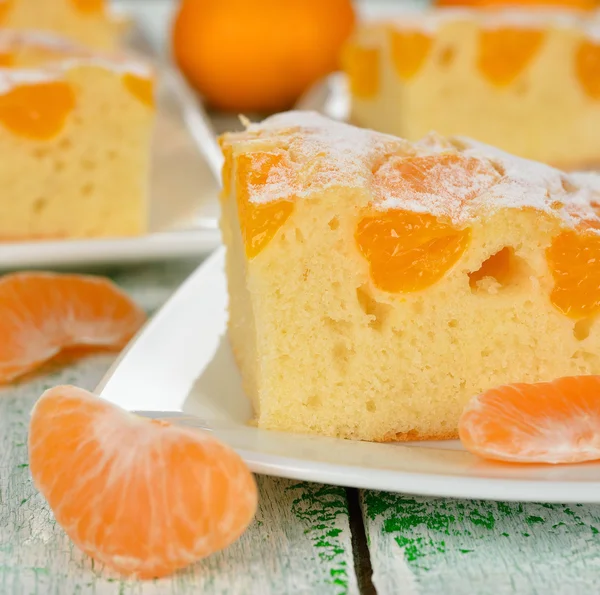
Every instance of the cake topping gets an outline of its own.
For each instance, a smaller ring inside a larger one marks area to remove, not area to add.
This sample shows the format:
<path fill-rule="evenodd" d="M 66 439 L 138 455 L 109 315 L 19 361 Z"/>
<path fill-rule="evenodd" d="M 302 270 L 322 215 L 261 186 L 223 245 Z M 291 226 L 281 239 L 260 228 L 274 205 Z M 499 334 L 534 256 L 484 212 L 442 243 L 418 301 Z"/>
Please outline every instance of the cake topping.
<path fill-rule="evenodd" d="M 600 10 L 592 14 L 583 11 L 548 7 L 544 8 L 539 7 L 531 9 L 522 6 L 517 10 L 513 8 L 488 8 L 484 10 L 465 8 L 438 8 L 434 10 L 408 10 L 386 22 L 378 21 L 373 21 L 367 29 L 371 28 L 391 27 L 396 30 L 414 30 L 432 35 L 441 27 L 450 23 L 463 21 L 476 22 L 483 28 L 488 30 L 508 28 L 545 29 L 549 27 L 570 29 L 575 28 L 586 36 L 596 40 L 600 39 Z"/>
<path fill-rule="evenodd" d="M 373 194 L 372 208 L 378 210 L 398 209 L 429 214 L 451 223 L 458 228 L 466 226 L 469 220 L 483 216 L 501 208 L 532 208 L 562 219 L 565 226 L 576 227 L 586 221 L 589 228 L 600 227 L 600 220 L 593 205 L 600 203 L 600 177 L 593 175 L 567 175 L 549 166 L 515 157 L 492 147 L 467 139 L 447 139 L 432 135 L 415 144 L 391 136 L 329 120 L 315 113 L 305 112 L 288 112 L 249 126 L 246 132 L 225 135 L 223 145 L 232 147 L 234 153 L 239 142 L 244 151 L 265 150 L 286 155 L 286 159 L 271 167 L 263 183 L 249 189 L 248 202 L 263 203 L 276 200 L 302 198 L 310 195 L 314 188 L 321 189 L 333 186 L 362 187 Z M 427 172 L 426 176 L 417 181 L 415 175 L 419 170 Z"/>
<path fill-rule="evenodd" d="M 35 31 L 21 32 L 1 31 L 0 36 L 0 94 L 5 93 L 16 87 L 21 85 L 53 80 L 64 80 L 66 71 L 81 66 L 95 66 L 127 76 L 127 75 L 147 81 L 146 85 L 152 85 L 153 70 L 149 64 L 120 54 L 108 54 L 98 53 L 71 43 L 55 35 Z M 37 59 L 34 67 L 19 67 L 15 58 L 20 50 L 29 48 L 50 50 L 48 54 Z M 10 56 L 10 60 L 1 60 L 4 55 Z"/>

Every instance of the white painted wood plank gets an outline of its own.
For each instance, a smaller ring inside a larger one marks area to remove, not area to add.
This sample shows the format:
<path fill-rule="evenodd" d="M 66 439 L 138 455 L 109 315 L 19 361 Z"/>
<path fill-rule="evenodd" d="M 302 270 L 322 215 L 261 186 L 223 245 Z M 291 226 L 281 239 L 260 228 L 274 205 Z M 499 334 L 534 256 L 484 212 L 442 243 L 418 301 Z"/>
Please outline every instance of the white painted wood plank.
<path fill-rule="evenodd" d="M 96 385 L 112 361 L 112 355 L 91 356 L 67 367 L 51 366 L 42 374 L 0 391 L 0 594 L 5 595 L 69 595 L 74 594 L 117 595 L 177 595 L 185 593 L 200 593 L 208 595 L 294 594 L 355 595 L 358 591 L 354 569 L 345 489 L 264 477 L 258 478 L 260 497 L 259 509 L 255 521 L 238 542 L 231 547 L 170 578 L 152 582 L 125 581 L 94 564 L 74 547 L 56 524 L 46 504 L 33 487 L 28 470 L 26 442 L 29 411 L 37 398 L 45 389 L 57 384 L 70 383 L 90 389 Z M 193 263 L 145 266 L 112 275 L 123 286 L 150 312 L 159 307 L 193 268 Z"/>
<path fill-rule="evenodd" d="M 373 582 L 379 595 L 437 595 L 443 593 L 455 595 L 502 595 L 507 594 L 530 595 L 574 595 L 600 592 L 600 505 L 575 505 L 526 504 L 426 498 L 368 491 L 360 493 L 373 573 Z"/>

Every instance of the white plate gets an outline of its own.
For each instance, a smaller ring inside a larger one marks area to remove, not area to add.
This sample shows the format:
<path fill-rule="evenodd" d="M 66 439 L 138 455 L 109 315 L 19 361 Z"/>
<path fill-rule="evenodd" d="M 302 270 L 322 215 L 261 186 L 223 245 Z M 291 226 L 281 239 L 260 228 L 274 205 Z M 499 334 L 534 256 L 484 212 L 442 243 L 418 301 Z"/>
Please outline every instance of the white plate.
<path fill-rule="evenodd" d="M 600 464 L 561 466 L 514 466 L 485 462 L 463 451 L 458 443 L 378 444 L 268 431 L 250 426 L 251 409 L 241 387 L 240 379 L 225 334 L 227 292 L 223 268 L 225 252 L 221 249 L 208 259 L 186 282 L 175 295 L 141 332 L 119 359 L 96 390 L 102 397 L 125 408 L 154 418 L 170 418 L 174 422 L 211 431 L 238 451 L 253 471 L 276 476 L 356 487 L 426 495 L 505 500 L 560 502 L 600 502 Z"/>
<path fill-rule="evenodd" d="M 145 30 L 137 23 L 133 22 L 128 39 L 130 49 L 159 64 L 159 86 L 157 90 L 157 115 L 152 154 L 152 166 L 150 184 L 150 210 L 149 233 L 141 237 L 108 239 L 39 241 L 0 243 L 0 269 L 28 267 L 53 267 L 105 263 L 115 263 L 172 258 L 207 253 L 216 248 L 220 242 L 218 226 L 218 174 L 221 158 L 214 133 L 201 106 L 177 72 L 159 58 L 152 48 Z"/>

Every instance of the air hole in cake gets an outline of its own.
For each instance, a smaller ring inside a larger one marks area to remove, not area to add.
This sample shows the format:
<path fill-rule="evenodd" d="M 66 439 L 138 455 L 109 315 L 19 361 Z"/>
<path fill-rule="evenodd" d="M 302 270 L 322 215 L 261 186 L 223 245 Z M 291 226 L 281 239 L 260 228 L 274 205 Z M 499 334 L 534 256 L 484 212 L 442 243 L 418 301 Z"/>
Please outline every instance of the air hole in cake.
<path fill-rule="evenodd" d="M 335 363 L 339 370 L 343 373 L 345 372 L 350 359 L 354 355 L 354 351 L 348 347 L 344 342 L 337 342 L 333 347 L 332 353 Z"/>
<path fill-rule="evenodd" d="M 552 210 L 559 210 L 563 208 L 564 205 L 565 204 L 560 201 L 553 201 L 550 206 Z"/>
<path fill-rule="evenodd" d="M 376 410 L 376 405 L 374 401 L 372 400 L 368 400 L 366 403 L 366 410 L 369 412 L 375 412 Z"/>
<path fill-rule="evenodd" d="M 479 269 L 469 274 L 469 282 L 472 292 L 493 294 L 497 293 L 501 290 L 517 285 L 524 277 L 527 266 L 523 260 L 515 255 L 513 247 L 504 247 L 484 261 Z"/>
<path fill-rule="evenodd" d="M 322 405 L 320 396 L 315 396 L 313 395 L 308 398 L 306 403 L 309 408 L 318 408 Z"/>
<path fill-rule="evenodd" d="M 301 231 L 301 230 L 297 228 L 295 229 L 296 241 L 299 243 L 304 243 L 304 236 Z"/>
<path fill-rule="evenodd" d="M 57 160 L 55 163 L 54 168 L 56 172 L 60 172 L 64 170 L 66 165 L 64 161 L 60 160 Z"/>
<path fill-rule="evenodd" d="M 414 313 L 418 315 L 422 314 L 424 310 L 424 306 L 422 301 L 418 301 L 414 303 L 413 302 L 412 308 Z"/>
<path fill-rule="evenodd" d="M 33 204 L 33 210 L 36 214 L 40 214 L 45 209 L 47 205 L 47 201 L 45 198 L 41 197 L 37 199 L 36 199 Z"/>
<path fill-rule="evenodd" d="M 597 354 L 581 350 L 577 350 L 570 358 L 581 365 L 581 371 L 584 371 L 590 366 L 597 368 L 600 366 L 600 359 Z"/>
<path fill-rule="evenodd" d="M 448 327 L 453 328 L 459 327 L 458 326 L 458 321 L 455 319 L 451 319 L 448 323 Z"/>
<path fill-rule="evenodd" d="M 331 230 L 337 230 L 339 227 L 339 220 L 337 217 L 333 217 L 328 223 L 329 226 Z"/>
<path fill-rule="evenodd" d="M 84 159 L 81 163 L 83 169 L 90 171 L 95 169 L 96 167 L 96 163 L 92 160 L 88 159 Z"/>
<path fill-rule="evenodd" d="M 323 318 L 323 321 L 326 327 L 328 327 L 331 331 L 340 335 L 346 335 L 349 330 L 351 329 L 352 325 L 350 322 L 343 320 L 336 320 L 328 316 Z"/>
<path fill-rule="evenodd" d="M 574 335 L 577 340 L 582 341 L 588 338 L 591 330 L 591 328 L 594 322 L 594 318 L 586 318 L 576 322 L 574 325 L 573 332 Z"/>
<path fill-rule="evenodd" d="M 438 61 L 440 65 L 444 68 L 449 68 L 455 60 L 456 53 L 455 49 L 451 46 L 446 46 L 448 47 L 443 48 L 439 55 Z"/>
<path fill-rule="evenodd" d="M 356 289 L 357 300 L 363 312 L 370 318 L 369 327 L 377 331 L 381 331 L 387 319 L 392 308 L 390 305 L 379 302 L 371 295 L 367 286 L 362 286 Z"/>
<path fill-rule="evenodd" d="M 93 194 L 95 188 L 93 184 L 91 183 L 87 183 L 89 184 L 85 184 L 81 189 L 81 192 L 82 196 L 89 196 Z"/>
<path fill-rule="evenodd" d="M 110 161 L 116 161 L 118 157 L 118 153 L 116 151 L 112 150 L 111 150 L 107 152 L 107 159 Z"/>
<path fill-rule="evenodd" d="M 45 148 L 38 148 L 34 149 L 33 154 L 36 159 L 44 159 L 49 153 L 49 149 Z"/>
<path fill-rule="evenodd" d="M 66 139 L 61 140 L 59 144 L 59 148 L 62 150 L 72 149 L 72 143 L 70 139 L 68 138 L 64 138 Z"/>

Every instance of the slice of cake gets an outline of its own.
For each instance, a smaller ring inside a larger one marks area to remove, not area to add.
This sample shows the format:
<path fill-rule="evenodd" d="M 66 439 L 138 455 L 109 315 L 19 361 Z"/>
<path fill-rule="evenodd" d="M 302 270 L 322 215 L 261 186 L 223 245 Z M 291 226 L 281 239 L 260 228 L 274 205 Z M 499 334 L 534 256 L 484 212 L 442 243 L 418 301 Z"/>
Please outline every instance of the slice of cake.
<path fill-rule="evenodd" d="M 229 286 L 229 337 L 260 428 L 378 441 L 455 438 L 459 416 L 466 400 L 484 390 L 503 383 L 544 381 L 561 376 L 600 373 L 600 224 L 597 210 L 600 199 L 600 176 L 568 175 L 541 164 L 520 159 L 474 141 L 430 136 L 415 143 L 294 111 L 271 118 L 240 133 L 226 135 L 221 139 L 224 155 L 222 232 L 227 249 L 227 275 Z"/>
<path fill-rule="evenodd" d="M 0 241 L 34 238 L 69 238 L 136 235 L 145 232 L 147 223 L 147 190 L 152 129 L 154 116 L 153 93 L 153 73 L 145 64 L 117 57 L 108 57 L 76 49 L 63 42 L 38 35 L 4 33 L 0 37 L 0 85 Z"/>
<path fill-rule="evenodd" d="M 104 0 L 0 0 L 0 27 L 8 29 L 21 30 L 29 30 L 34 29 L 54 32 L 72 40 L 94 48 L 103 49 L 113 49 L 117 44 L 119 35 L 122 30 L 122 22 L 115 17 L 111 15 Z"/>
<path fill-rule="evenodd" d="M 351 94 L 351 121 L 358 125 L 416 140 L 433 130 L 445 135 L 462 134 L 499 147 L 523 157 L 538 160 L 567 169 L 577 169 L 600 165 L 600 21 L 597 14 L 582 11 L 529 9 L 440 9 L 409 14 L 394 21 L 362 25 L 344 52 L 344 67 L 349 79 Z"/>

